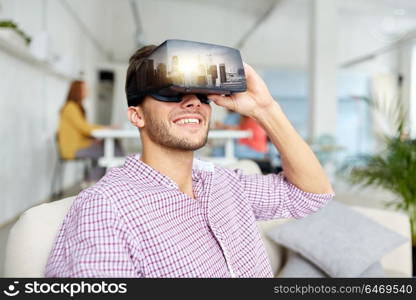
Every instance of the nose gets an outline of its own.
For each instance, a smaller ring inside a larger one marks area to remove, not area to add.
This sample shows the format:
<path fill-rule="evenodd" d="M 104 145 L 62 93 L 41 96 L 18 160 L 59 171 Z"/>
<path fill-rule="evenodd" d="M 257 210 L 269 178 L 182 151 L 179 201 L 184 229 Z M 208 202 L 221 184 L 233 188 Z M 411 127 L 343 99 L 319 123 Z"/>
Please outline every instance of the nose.
<path fill-rule="evenodd" d="M 184 108 L 199 108 L 201 105 L 201 101 L 194 95 L 186 95 L 182 98 L 181 105 Z"/>

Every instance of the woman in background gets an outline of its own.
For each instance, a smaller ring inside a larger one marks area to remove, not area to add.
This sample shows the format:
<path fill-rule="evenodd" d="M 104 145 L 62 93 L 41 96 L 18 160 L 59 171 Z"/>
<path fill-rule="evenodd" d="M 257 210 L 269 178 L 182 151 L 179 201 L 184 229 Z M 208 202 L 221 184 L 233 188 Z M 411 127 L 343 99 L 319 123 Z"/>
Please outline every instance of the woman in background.
<path fill-rule="evenodd" d="M 250 159 L 255 161 L 261 169 L 263 173 L 267 174 L 272 172 L 277 173 L 281 171 L 282 169 L 280 165 L 280 156 L 275 147 L 270 142 L 264 129 L 253 119 L 245 116 L 241 116 L 233 111 L 229 111 L 223 124 L 222 122 L 215 122 L 214 129 L 227 130 L 247 130 L 251 131 L 252 135 L 250 138 L 242 138 L 235 142 L 235 156 L 239 159 Z M 213 149 L 212 156 L 217 157 L 223 157 L 225 154 L 224 147 L 217 147 Z"/>
<path fill-rule="evenodd" d="M 77 80 L 72 82 L 66 101 L 60 112 L 60 117 L 58 133 L 58 143 L 61 157 L 64 159 L 85 158 L 91 158 L 93 164 L 92 169 L 88 172 L 87 185 L 99 180 L 105 173 L 105 168 L 98 167 L 97 162 L 98 158 L 103 156 L 103 142 L 92 137 L 91 132 L 96 129 L 113 128 L 105 126 L 92 124 L 87 121 L 86 117 L 86 113 L 82 103 L 87 95 L 87 88 L 84 81 Z M 115 148 L 116 156 L 122 156 L 123 154 L 119 145 L 116 143 Z"/>
<path fill-rule="evenodd" d="M 224 123 L 220 122 L 215 123 L 214 129 L 225 130 L 248 130 L 252 132 L 252 136 L 249 138 L 241 138 L 235 144 L 235 156 L 239 159 L 246 159 L 261 160 L 265 159 L 268 149 L 266 133 L 262 127 L 252 119 L 248 117 L 242 116 L 229 110 Z M 214 149 L 212 155 L 216 157 L 224 156 L 224 147 L 219 147 Z"/>

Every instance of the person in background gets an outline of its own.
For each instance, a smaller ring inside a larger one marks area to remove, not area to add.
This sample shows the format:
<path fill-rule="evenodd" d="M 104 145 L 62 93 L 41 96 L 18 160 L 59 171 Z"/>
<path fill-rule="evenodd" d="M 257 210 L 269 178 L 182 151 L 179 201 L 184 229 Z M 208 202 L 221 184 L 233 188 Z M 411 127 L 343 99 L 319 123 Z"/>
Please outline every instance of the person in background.
<path fill-rule="evenodd" d="M 224 122 L 216 122 L 214 128 L 218 130 L 247 130 L 251 131 L 252 135 L 250 138 L 240 138 L 235 144 L 235 156 L 239 159 L 264 160 L 268 151 L 267 138 L 267 134 L 261 126 L 250 117 L 242 116 L 229 110 L 227 116 Z M 212 154 L 215 157 L 224 156 L 224 147 L 215 147 Z"/>
<path fill-rule="evenodd" d="M 264 160 L 268 151 L 267 139 L 267 135 L 264 129 L 252 118 L 243 115 L 238 129 L 243 130 L 251 131 L 252 136 L 248 138 L 242 138 L 238 140 L 236 147 L 236 151 L 237 157 L 242 158 L 246 158 L 258 160 Z"/>
<path fill-rule="evenodd" d="M 221 130 L 237 130 L 241 129 L 239 127 L 241 116 L 241 115 L 230 110 L 227 110 L 227 114 L 224 121 L 222 122 L 216 121 L 214 127 L 214 129 Z"/>
<path fill-rule="evenodd" d="M 230 110 L 227 110 L 227 115 L 224 122 L 215 122 L 214 129 L 221 130 L 249 130 L 253 133 L 251 138 L 240 138 L 235 144 L 235 156 L 239 159 L 250 159 L 255 161 L 262 170 L 263 173 L 278 173 L 282 170 L 280 158 L 280 155 L 277 150 L 272 144 L 263 128 L 251 118 L 243 116 Z M 217 157 L 221 157 L 225 155 L 224 151 L 224 147 L 215 147 L 212 152 L 212 156 Z"/>
<path fill-rule="evenodd" d="M 87 95 L 87 87 L 84 81 L 78 80 L 74 80 L 71 84 L 66 101 L 60 112 L 60 116 L 58 132 L 58 143 L 60 154 L 63 159 L 88 158 L 92 158 L 92 167 L 88 174 L 87 180 L 86 184 L 90 184 L 99 180 L 105 173 L 105 168 L 99 167 L 97 163 L 98 158 L 102 156 L 104 151 L 103 146 L 103 142 L 92 137 L 91 132 L 96 129 L 115 128 L 114 126 L 107 126 L 91 124 L 87 121 L 85 108 L 83 106 L 83 102 Z M 116 143 L 115 151 L 117 156 L 123 155 L 120 145 Z"/>

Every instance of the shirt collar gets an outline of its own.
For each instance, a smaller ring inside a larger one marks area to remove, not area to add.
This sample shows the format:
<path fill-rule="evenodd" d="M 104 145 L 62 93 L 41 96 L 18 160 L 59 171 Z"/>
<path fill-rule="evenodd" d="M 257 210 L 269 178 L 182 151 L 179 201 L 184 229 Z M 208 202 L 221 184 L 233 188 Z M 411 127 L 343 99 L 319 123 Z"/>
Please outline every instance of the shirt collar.
<path fill-rule="evenodd" d="M 177 184 L 173 180 L 167 176 L 162 174 L 158 171 L 154 169 L 150 166 L 140 160 L 140 155 L 138 154 L 128 155 L 123 166 L 124 169 L 128 171 L 129 175 L 134 179 L 138 181 L 146 181 L 155 183 L 157 185 L 165 185 L 163 186 L 178 188 Z M 206 173 L 214 173 L 215 168 L 213 163 L 204 161 L 194 158 L 193 163 L 192 177 L 193 181 L 197 181 L 204 175 L 209 175 Z"/>

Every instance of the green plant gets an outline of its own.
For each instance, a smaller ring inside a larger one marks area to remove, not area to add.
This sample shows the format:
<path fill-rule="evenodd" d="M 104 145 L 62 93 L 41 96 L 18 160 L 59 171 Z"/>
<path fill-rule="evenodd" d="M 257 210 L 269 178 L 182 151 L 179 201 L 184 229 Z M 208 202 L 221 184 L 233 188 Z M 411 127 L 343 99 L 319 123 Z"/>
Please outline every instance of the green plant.
<path fill-rule="evenodd" d="M 411 140 L 406 131 L 406 122 L 407 120 L 405 106 L 399 97 L 395 106 L 386 109 L 379 105 L 376 101 L 366 98 L 365 100 L 372 108 L 385 114 L 395 126 L 395 136 L 390 136 L 384 135 L 383 138 L 384 149 L 379 153 L 371 155 L 364 155 L 358 160 L 359 164 L 349 168 L 349 181 L 354 184 L 358 184 L 362 186 L 378 186 L 389 190 L 399 197 L 399 201 L 389 202 L 387 205 L 403 211 L 409 216 L 411 224 L 412 242 L 416 247 L 416 140 Z"/>
<path fill-rule="evenodd" d="M 386 138 L 386 149 L 380 153 L 375 155 L 369 155 L 362 158 L 365 166 L 351 168 L 350 177 L 350 182 L 354 184 L 360 184 L 364 186 L 379 186 L 389 190 L 399 196 L 400 201 L 389 202 L 387 205 L 392 206 L 396 209 L 406 212 L 410 218 L 413 244 L 416 245 L 416 142 L 414 141 L 401 139 L 400 137 L 395 137 L 391 138 Z"/>
<path fill-rule="evenodd" d="M 31 38 L 23 31 L 19 28 L 17 24 L 10 20 L 3 20 L 5 21 L 0 21 L 0 27 L 7 28 L 9 28 L 13 30 L 21 36 L 25 41 L 27 45 L 30 44 L 31 40 Z"/>

